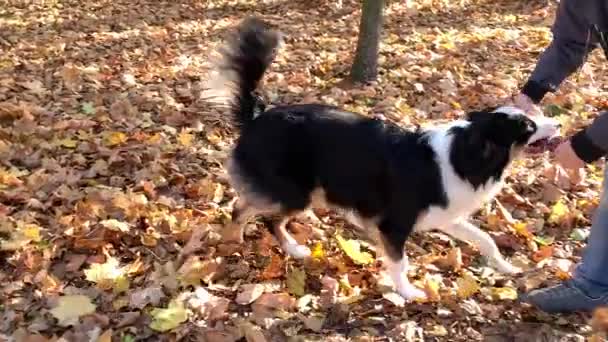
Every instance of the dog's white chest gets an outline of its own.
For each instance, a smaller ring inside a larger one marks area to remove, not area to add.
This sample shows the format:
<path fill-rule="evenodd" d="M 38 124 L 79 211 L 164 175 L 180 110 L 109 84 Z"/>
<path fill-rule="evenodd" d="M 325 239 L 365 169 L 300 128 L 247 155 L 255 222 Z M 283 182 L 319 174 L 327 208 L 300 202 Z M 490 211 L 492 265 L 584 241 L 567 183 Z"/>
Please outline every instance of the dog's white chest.
<path fill-rule="evenodd" d="M 414 229 L 420 231 L 439 228 L 449 225 L 460 219 L 465 218 L 472 214 L 482 206 L 487 201 L 496 195 L 503 185 L 502 179 L 498 180 L 490 180 L 486 183 L 476 188 L 470 183 L 459 176 L 455 171 L 450 161 L 449 154 L 452 136 L 441 131 L 431 136 L 430 143 L 437 156 L 437 162 L 440 169 L 442 185 L 446 195 L 448 203 L 447 207 L 435 206 L 431 206 L 419 217 Z"/>

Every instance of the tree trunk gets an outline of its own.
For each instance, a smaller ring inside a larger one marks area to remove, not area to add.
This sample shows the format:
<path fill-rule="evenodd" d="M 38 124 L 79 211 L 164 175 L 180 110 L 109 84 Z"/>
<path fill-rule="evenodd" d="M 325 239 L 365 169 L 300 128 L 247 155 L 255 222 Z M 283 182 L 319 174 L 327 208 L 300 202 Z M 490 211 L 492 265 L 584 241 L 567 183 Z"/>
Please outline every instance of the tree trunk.
<path fill-rule="evenodd" d="M 367 82 L 376 80 L 377 74 L 377 65 L 380 37 L 382 28 L 384 0 L 363 0 L 362 11 L 359 28 L 359 34 L 356 52 L 351 72 L 351 79 L 355 82 Z"/>

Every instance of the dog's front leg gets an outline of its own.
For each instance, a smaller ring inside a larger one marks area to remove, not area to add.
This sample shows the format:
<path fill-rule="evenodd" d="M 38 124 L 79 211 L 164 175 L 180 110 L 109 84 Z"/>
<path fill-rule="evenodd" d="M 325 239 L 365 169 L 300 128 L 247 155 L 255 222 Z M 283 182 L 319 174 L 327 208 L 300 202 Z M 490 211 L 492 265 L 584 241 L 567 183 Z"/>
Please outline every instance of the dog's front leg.
<path fill-rule="evenodd" d="M 512 274 L 522 272 L 519 268 L 514 266 L 503 257 L 491 236 L 466 220 L 459 220 L 453 224 L 439 229 L 453 237 L 466 242 L 472 243 L 479 248 L 481 254 L 489 258 L 491 262 L 499 272 L 503 273 Z"/>
<path fill-rule="evenodd" d="M 409 264 L 408 257 L 404 250 L 404 244 L 411 231 L 413 224 L 403 219 L 398 215 L 383 219 L 378 226 L 380 234 L 381 250 L 379 250 L 383 256 L 383 262 L 389 275 L 390 275 L 398 293 L 406 300 L 423 299 L 427 298 L 425 292 L 417 288 L 409 281 L 407 273 L 409 268 Z M 405 216 L 409 218 L 410 214 Z"/>

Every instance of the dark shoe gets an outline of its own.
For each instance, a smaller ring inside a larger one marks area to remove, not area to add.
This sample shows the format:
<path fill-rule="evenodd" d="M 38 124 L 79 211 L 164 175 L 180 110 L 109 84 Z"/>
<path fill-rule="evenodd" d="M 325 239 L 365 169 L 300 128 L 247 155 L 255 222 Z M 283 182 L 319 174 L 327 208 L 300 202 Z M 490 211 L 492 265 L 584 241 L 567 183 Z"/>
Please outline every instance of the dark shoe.
<path fill-rule="evenodd" d="M 591 311 L 597 307 L 601 306 L 608 305 L 608 289 L 603 296 L 595 298 L 590 297 L 577 287 L 575 283 L 570 280 L 562 284 L 547 288 L 537 289 L 530 292 L 522 296 L 522 301 L 534 305 L 539 309 L 548 313 L 563 313 L 579 311 Z"/>

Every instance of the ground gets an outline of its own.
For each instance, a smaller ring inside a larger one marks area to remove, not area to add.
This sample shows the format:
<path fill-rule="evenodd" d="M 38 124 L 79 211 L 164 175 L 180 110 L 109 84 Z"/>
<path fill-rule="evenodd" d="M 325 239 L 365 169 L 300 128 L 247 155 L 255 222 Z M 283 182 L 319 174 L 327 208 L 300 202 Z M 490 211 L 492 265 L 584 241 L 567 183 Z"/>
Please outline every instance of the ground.
<path fill-rule="evenodd" d="M 501 194 L 474 216 L 474 221 L 489 232 L 512 262 L 528 270 L 523 276 L 507 277 L 495 273 L 473 247 L 440 234 L 414 235 L 406 247 L 413 265 L 410 276 L 431 298 L 426 303 L 405 303 L 389 289 L 372 246 L 363 244 L 339 216 L 320 211 L 321 223 L 303 219 L 290 226 L 299 239 L 309 241 L 314 258 L 303 262 L 286 257 L 260 221 L 248 225 L 245 244 L 228 243 L 221 234 L 235 196 L 221 166 L 235 137 L 224 117 L 199 98 L 210 55 L 230 28 L 247 15 L 260 15 L 286 34 L 286 44 L 264 81 L 264 93 L 271 103 L 326 102 L 366 115 L 379 115 L 409 127 L 459 117 L 466 111 L 503 103 L 525 81 L 542 49 L 551 41 L 550 27 L 556 6 L 553 1 L 485 0 L 390 2 L 387 8 L 378 83 L 356 87 L 345 82 L 355 47 L 359 1 L 288 0 L 165 1 L 147 0 L 81 1 L 41 0 L 0 7 L 0 273 L 0 340 L 27 341 L 170 341 L 297 341 L 312 340 L 335 341 L 567 341 L 600 340 L 603 314 L 547 315 L 516 301 L 518 293 L 569 278 L 572 265 L 580 260 L 602 178 L 602 165 L 588 165 L 585 179 L 556 170 L 548 153 L 516 162 Z M 546 113 L 562 119 L 567 135 L 589 122 L 605 104 L 606 64 L 599 50 L 594 52 L 586 65 L 543 103 Z"/>

